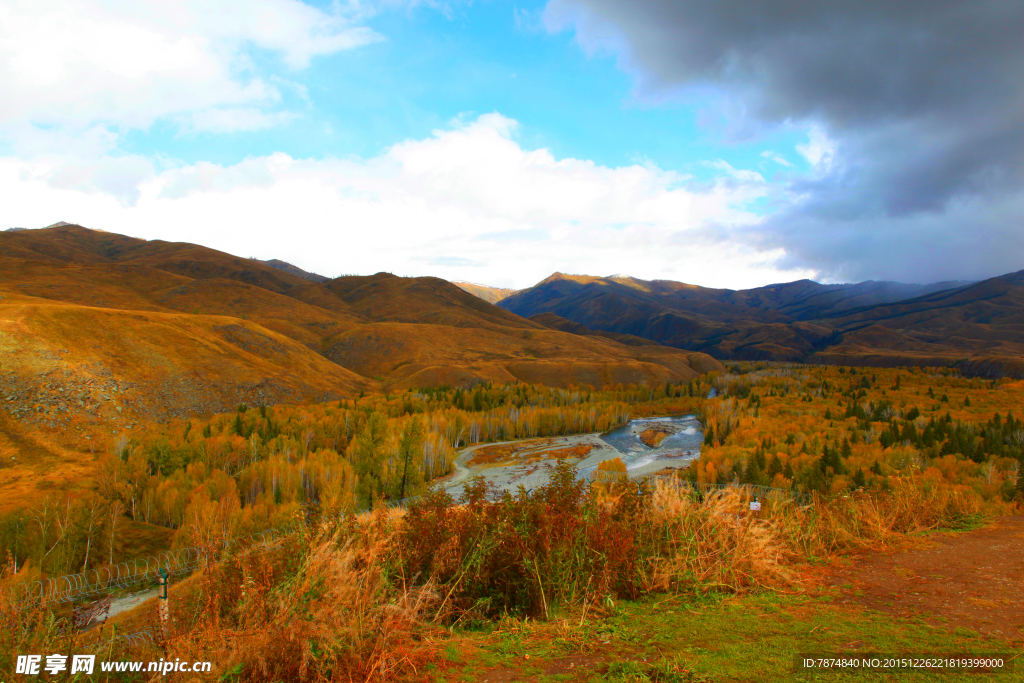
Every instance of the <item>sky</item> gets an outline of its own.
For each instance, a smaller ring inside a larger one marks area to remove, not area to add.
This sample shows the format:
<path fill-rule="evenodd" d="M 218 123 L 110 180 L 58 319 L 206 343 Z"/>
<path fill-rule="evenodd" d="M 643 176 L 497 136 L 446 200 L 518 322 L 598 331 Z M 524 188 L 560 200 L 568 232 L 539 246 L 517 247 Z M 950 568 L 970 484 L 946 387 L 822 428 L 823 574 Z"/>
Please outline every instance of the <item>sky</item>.
<path fill-rule="evenodd" d="M 976 280 L 1024 269 L 1024 3 L 1014 0 L 862 0 L 854 4 L 813 0 L 550 0 L 541 2 L 394 0 L 180 0 L 176 2 L 7 0 L 0 9 L 0 227 L 40 228 L 60 220 L 143 238 L 197 243 L 239 255 L 283 260 L 327 276 L 385 271 L 523 289 L 554 273 L 621 274 L 737 289 L 808 278 L 823 282 Z"/>

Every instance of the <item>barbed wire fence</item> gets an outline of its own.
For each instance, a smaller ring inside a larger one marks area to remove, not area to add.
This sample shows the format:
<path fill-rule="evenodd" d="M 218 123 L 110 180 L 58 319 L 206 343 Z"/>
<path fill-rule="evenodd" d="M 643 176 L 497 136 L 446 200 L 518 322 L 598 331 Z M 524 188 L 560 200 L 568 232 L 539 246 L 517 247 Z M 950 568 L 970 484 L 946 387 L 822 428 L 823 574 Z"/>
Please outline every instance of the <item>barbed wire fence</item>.
<path fill-rule="evenodd" d="M 73 630 L 81 646 L 95 648 L 118 642 L 131 646 L 160 643 L 167 638 L 169 586 L 191 575 L 197 570 L 219 561 L 230 549 L 240 546 L 270 546 L 293 530 L 289 529 L 269 529 L 241 537 L 226 540 L 214 547 L 192 547 L 177 549 L 88 571 L 18 584 L 11 589 L 11 604 L 20 611 L 39 609 L 64 612 L 64 627 Z"/>
<path fill-rule="evenodd" d="M 290 528 L 275 528 L 224 541 L 214 547 L 192 547 L 177 549 L 96 569 L 19 584 L 11 588 L 11 602 L 17 610 L 70 607 L 70 617 L 65 626 L 74 630 L 79 646 L 94 649 L 120 644 L 128 646 L 157 645 L 167 639 L 169 624 L 169 586 L 190 576 L 197 570 L 220 561 L 234 547 L 270 547 L 295 530 Z M 692 495 L 700 499 L 734 488 L 746 497 L 794 503 L 803 506 L 812 504 L 812 496 L 787 489 L 738 483 L 714 484 L 677 480 L 679 495 Z M 404 508 L 420 498 L 414 497 L 383 504 L 389 509 Z M 489 498 L 493 501 L 504 495 L 504 491 L 493 491 Z M 370 512 L 372 508 L 357 509 L 354 514 Z"/>

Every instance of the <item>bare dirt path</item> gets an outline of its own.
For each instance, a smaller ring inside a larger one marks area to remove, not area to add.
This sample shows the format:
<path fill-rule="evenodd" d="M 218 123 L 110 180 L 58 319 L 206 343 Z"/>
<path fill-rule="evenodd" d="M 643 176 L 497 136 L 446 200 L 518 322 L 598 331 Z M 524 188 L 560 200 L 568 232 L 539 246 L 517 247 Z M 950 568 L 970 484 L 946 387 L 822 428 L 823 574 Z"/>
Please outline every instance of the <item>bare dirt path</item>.
<path fill-rule="evenodd" d="M 854 557 L 851 565 L 831 571 L 826 582 L 840 589 L 838 602 L 858 605 L 902 617 L 922 616 L 930 623 L 951 628 L 962 627 L 1014 641 L 1024 640 L 1024 515 L 1000 517 L 985 528 L 968 532 L 936 534 L 927 538 L 919 547 L 891 554 L 867 553 Z"/>

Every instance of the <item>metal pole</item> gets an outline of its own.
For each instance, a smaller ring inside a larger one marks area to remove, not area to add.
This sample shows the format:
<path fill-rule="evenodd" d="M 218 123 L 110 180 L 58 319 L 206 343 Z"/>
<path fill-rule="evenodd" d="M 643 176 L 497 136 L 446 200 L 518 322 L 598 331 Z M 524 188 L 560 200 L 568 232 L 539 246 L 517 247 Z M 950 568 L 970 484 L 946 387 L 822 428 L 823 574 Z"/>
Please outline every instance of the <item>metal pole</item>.
<path fill-rule="evenodd" d="M 158 603 L 158 611 L 162 640 L 166 642 L 169 636 L 169 618 L 168 595 L 168 576 L 166 571 L 162 566 L 159 570 L 160 575 L 159 579 L 160 593 Z"/>

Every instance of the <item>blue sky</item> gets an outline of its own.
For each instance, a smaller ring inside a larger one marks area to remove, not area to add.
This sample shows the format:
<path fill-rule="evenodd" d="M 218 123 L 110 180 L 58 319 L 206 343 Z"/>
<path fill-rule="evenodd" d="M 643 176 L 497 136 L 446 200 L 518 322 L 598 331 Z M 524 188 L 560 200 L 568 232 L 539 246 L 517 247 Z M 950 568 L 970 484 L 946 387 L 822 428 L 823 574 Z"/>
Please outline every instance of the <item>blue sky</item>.
<path fill-rule="evenodd" d="M 723 131 L 696 122 L 705 104 L 670 95 L 644 98 L 636 93 L 632 77 L 617 66 L 614 54 L 586 55 L 570 31 L 548 32 L 541 21 L 544 3 L 491 1 L 450 8 L 450 14 L 424 6 L 381 13 L 365 23 L 384 38 L 355 50 L 317 57 L 302 73 L 290 72 L 276 53 L 254 52 L 255 72 L 290 81 L 304 90 L 283 86 L 279 110 L 296 114 L 294 121 L 254 133 L 183 133 L 173 124 L 132 131 L 121 147 L 127 152 L 143 154 L 160 153 L 191 163 L 204 160 L 231 165 L 248 156 L 284 151 L 293 156 L 375 156 L 401 140 L 424 138 L 453 120 L 496 111 L 520 122 L 519 142 L 528 148 L 548 147 L 556 157 L 584 158 L 609 167 L 647 162 L 709 180 L 716 174 L 703 162 L 722 159 L 739 168 L 773 168 L 759 155 L 766 150 L 779 151 L 789 162 L 806 168 L 806 162 L 794 149 L 806 140 L 806 131 L 777 129 L 744 141 L 729 140 Z"/>
<path fill-rule="evenodd" d="M 803 21 L 795 22 L 793 2 L 760 2 L 738 21 L 733 2 L 642 0 L 547 0 L 543 2 L 408 0 L 348 0 L 315 4 L 294 0 L 184 0 L 165 2 L 11 0 L 0 7 L 0 203 L 7 227 L 39 227 L 61 220 L 145 238 L 195 242 L 245 256 L 283 259 L 322 274 L 393 272 L 516 287 L 528 287 L 554 271 L 676 280 L 708 286 L 742 288 L 809 277 L 828 282 L 886 279 L 921 282 L 984 277 L 1019 269 L 1024 256 L 1018 221 L 1023 201 L 1011 114 L 1016 100 L 996 97 L 1021 76 L 999 22 L 922 12 L 913 3 L 829 9 L 801 0 Z M 979 61 L 964 82 L 933 78 L 935 61 L 961 63 Z M 972 36 L 993 33 L 985 42 L 957 44 L 962 21 L 981 21 Z M 902 45 L 908 23 L 916 23 L 921 37 L 913 51 Z M 976 144 L 981 130 L 1004 142 Z"/>

